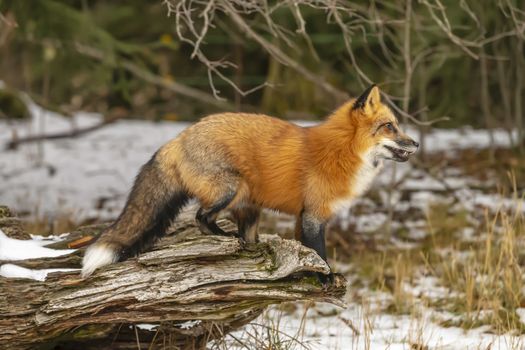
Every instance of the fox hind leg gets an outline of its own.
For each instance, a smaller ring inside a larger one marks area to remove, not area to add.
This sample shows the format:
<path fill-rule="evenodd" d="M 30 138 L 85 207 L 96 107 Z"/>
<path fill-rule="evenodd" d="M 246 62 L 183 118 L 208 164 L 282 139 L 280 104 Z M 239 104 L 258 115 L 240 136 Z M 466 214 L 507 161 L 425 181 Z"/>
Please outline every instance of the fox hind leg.
<path fill-rule="evenodd" d="M 235 197 L 235 191 L 228 191 L 216 200 L 211 206 L 201 206 L 198 210 L 196 214 L 196 220 L 198 224 L 201 231 L 206 234 L 221 235 L 230 235 L 220 228 L 216 223 L 216 219 L 219 213 L 227 207 L 232 201 Z"/>

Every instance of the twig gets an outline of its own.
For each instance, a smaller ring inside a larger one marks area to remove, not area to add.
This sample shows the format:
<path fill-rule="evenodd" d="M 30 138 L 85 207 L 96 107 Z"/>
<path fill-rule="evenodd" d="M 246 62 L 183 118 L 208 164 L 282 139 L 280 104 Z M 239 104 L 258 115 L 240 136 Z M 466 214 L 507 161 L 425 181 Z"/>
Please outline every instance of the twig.
<path fill-rule="evenodd" d="M 137 349 L 140 350 L 141 350 L 140 342 L 138 333 L 137 328 L 137 326 L 135 325 L 133 325 L 136 339 Z"/>
<path fill-rule="evenodd" d="M 474 42 L 465 40 L 460 38 L 453 33 L 452 29 L 445 12 L 445 8 L 439 0 L 435 0 L 436 4 L 437 5 L 433 6 L 426 0 L 420 0 L 420 3 L 423 3 L 427 8 L 433 20 L 437 23 L 439 28 L 448 36 L 451 41 L 459 47 L 466 53 L 474 59 L 477 60 L 479 59 L 479 55 L 474 52 L 468 47 L 480 48 L 481 46 L 479 42 Z M 435 9 L 439 10 L 443 18 L 441 18 L 435 13 Z"/>
<path fill-rule="evenodd" d="M 229 1 L 220 1 L 229 14 L 232 21 L 248 36 L 254 40 L 276 59 L 283 64 L 295 70 L 309 80 L 315 83 L 324 90 L 340 100 L 344 100 L 348 99 L 348 95 L 344 92 L 336 88 L 325 80 L 320 76 L 313 73 L 298 62 L 287 55 L 278 47 L 272 44 L 254 31 L 232 7 Z"/>
<path fill-rule="evenodd" d="M 348 319 L 344 318 L 340 316 L 338 318 L 346 325 L 351 329 L 354 334 L 354 336 L 359 336 L 360 334 L 359 330 L 354 326 L 352 321 Z"/>
<path fill-rule="evenodd" d="M 123 113 L 115 113 L 114 115 L 106 119 L 101 122 L 91 126 L 83 128 L 75 129 L 65 132 L 61 132 L 45 134 L 28 136 L 28 137 L 17 138 L 6 143 L 5 150 L 15 150 L 18 146 L 22 144 L 42 141 L 49 140 L 54 140 L 68 138 L 75 138 L 100 129 L 122 118 L 127 114 Z"/>
<path fill-rule="evenodd" d="M 121 63 L 122 67 L 134 75 L 152 84 L 162 87 L 189 98 L 214 106 L 223 110 L 234 111 L 236 107 L 224 101 L 220 101 L 206 93 L 179 83 L 165 79 L 148 71 L 129 61 L 122 61 Z M 101 50 L 80 43 L 76 43 L 75 46 L 78 52 L 82 54 L 100 61 L 108 62 L 104 54 Z"/>

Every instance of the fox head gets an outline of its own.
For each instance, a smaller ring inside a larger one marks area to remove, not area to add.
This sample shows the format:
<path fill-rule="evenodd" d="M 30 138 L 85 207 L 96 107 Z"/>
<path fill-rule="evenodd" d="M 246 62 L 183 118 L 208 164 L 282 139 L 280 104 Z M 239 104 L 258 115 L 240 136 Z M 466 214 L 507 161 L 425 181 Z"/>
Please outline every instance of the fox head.
<path fill-rule="evenodd" d="M 388 106 L 381 102 L 380 93 L 378 86 L 372 85 L 350 105 L 350 116 L 352 119 L 352 124 L 358 126 L 355 130 L 355 138 L 358 140 L 361 147 L 376 160 L 383 159 L 393 160 L 399 162 L 405 162 L 418 149 L 419 144 L 403 132 L 399 127 L 398 121 Z"/>

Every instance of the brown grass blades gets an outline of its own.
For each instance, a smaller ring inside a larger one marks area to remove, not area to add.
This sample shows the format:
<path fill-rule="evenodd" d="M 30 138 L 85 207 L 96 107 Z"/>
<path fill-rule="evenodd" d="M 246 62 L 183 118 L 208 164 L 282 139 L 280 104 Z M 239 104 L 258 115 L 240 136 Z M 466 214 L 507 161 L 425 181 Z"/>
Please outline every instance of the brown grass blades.
<path fill-rule="evenodd" d="M 294 350 L 315 349 L 315 346 L 304 341 L 304 317 L 303 318 L 300 325 L 295 332 L 286 331 L 283 325 L 284 319 L 290 310 L 282 309 L 279 310 L 273 309 L 263 313 L 259 318 L 249 324 L 241 331 L 234 333 L 229 333 L 226 337 L 216 341 L 212 344 L 211 349 L 217 350 L 240 349 L 282 350 Z M 304 315 L 305 315 L 310 307 L 310 303 L 305 303 Z"/>
<path fill-rule="evenodd" d="M 359 251 L 354 254 L 352 269 L 356 275 L 352 283 L 352 289 L 364 292 L 355 292 L 362 302 L 369 301 L 369 294 L 379 292 L 384 303 L 382 310 L 394 314 L 408 315 L 413 321 L 421 322 L 429 312 L 433 314 L 432 321 L 443 326 L 458 326 L 468 330 L 485 325 L 485 331 L 496 334 L 518 335 L 525 333 L 525 325 L 518 312 L 525 307 L 524 281 L 525 275 L 525 214 L 523 210 L 523 197 L 519 196 L 514 183 L 514 207 L 504 209 L 503 204 L 493 211 L 467 212 L 459 206 L 452 209 L 448 205 L 435 204 L 426 211 L 426 230 L 429 234 L 408 248 L 385 241 L 376 241 L 376 248 Z M 417 348 L 425 348 L 418 334 L 415 330 L 407 339 Z M 513 338 L 509 339 L 511 349 L 520 349 L 524 344 Z M 422 281 L 431 279 L 434 287 L 424 290 Z"/>
<path fill-rule="evenodd" d="M 525 305 L 525 297 L 522 290 L 524 273 L 523 258 L 523 253 L 525 235 L 523 214 L 507 213 L 500 210 L 492 216 L 486 213 L 484 240 L 472 246 L 468 251 L 464 251 L 466 257 L 462 259 L 442 259 L 436 263 L 434 270 L 444 285 L 449 287 L 459 293 L 454 301 L 454 310 L 462 315 L 459 325 L 466 328 L 470 328 L 485 324 L 490 325 L 495 333 L 504 333 L 510 331 L 525 332 L 525 327 L 515 310 Z"/>

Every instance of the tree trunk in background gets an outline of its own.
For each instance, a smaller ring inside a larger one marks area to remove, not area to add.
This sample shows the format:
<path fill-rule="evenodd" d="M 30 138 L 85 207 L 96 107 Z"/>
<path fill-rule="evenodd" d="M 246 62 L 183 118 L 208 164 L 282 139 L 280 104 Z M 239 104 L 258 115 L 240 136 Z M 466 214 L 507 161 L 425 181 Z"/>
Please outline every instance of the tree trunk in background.
<path fill-rule="evenodd" d="M 524 42 L 523 38 L 519 37 L 518 44 L 515 49 L 516 55 L 516 63 L 515 61 L 516 69 L 516 82 L 514 102 L 515 102 L 515 112 L 516 124 L 518 131 L 518 141 L 520 152 L 525 155 L 525 131 L 524 118 L 522 106 L 523 92 L 523 88 L 524 70 L 525 60 L 523 57 L 523 49 L 524 51 L 523 42 Z"/>
<path fill-rule="evenodd" d="M 420 120 L 424 122 L 428 121 L 428 113 L 426 109 L 427 105 L 427 98 L 428 74 L 426 70 L 428 68 L 424 62 L 422 62 L 419 69 L 420 73 L 418 81 L 418 95 L 417 93 L 418 101 L 418 108 L 421 112 L 420 116 Z M 430 127 L 422 125 L 418 127 L 419 131 L 419 139 L 418 141 L 420 145 L 418 153 L 418 157 L 424 162 L 426 157 L 425 158 L 426 148 L 426 136 Z"/>
<path fill-rule="evenodd" d="M 498 83 L 502 104 L 505 122 L 505 128 L 508 132 L 509 138 L 509 142 L 512 148 L 516 146 L 515 140 L 512 134 L 513 134 L 514 124 L 512 115 L 511 98 L 510 96 L 512 92 L 511 89 L 512 84 L 512 80 L 510 80 L 510 74 L 506 73 L 509 72 L 513 69 L 512 68 L 508 69 L 508 65 L 503 59 L 497 59 L 496 61 L 498 77 Z M 499 52 L 499 47 L 497 43 L 493 45 L 494 47 L 494 52 Z"/>
<path fill-rule="evenodd" d="M 490 109 L 491 102 L 490 97 L 488 82 L 488 74 L 487 59 L 484 50 L 481 50 L 480 59 L 480 63 L 481 83 L 480 87 L 481 91 L 481 104 L 485 125 L 489 133 L 490 140 L 489 151 L 490 149 L 489 156 L 490 162 L 493 163 L 495 159 L 495 144 L 493 130 L 494 125 Z"/>

